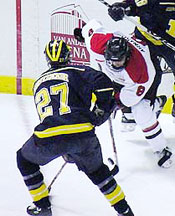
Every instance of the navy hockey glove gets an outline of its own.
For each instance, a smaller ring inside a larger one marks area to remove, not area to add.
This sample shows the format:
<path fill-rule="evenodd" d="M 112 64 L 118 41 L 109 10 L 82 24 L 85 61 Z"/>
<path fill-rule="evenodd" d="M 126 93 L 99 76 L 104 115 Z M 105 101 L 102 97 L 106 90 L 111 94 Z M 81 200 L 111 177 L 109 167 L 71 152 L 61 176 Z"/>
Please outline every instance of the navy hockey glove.
<path fill-rule="evenodd" d="M 85 40 L 83 36 L 82 35 L 82 29 L 80 28 L 75 28 L 74 31 L 74 36 L 77 41 L 81 42 L 85 42 Z"/>
<path fill-rule="evenodd" d="M 97 117 L 103 117 L 104 113 L 105 114 L 104 110 L 100 109 L 101 108 L 98 108 L 97 104 L 94 111 L 94 112 Z"/>
<path fill-rule="evenodd" d="M 100 109 L 96 104 L 92 112 L 95 118 L 93 118 L 93 125 L 98 126 L 99 126 L 105 122 L 109 117 L 110 116 L 110 112 L 106 112 L 102 109 Z"/>
<path fill-rule="evenodd" d="M 125 12 L 124 8 L 119 6 L 118 4 L 116 4 L 112 5 L 112 6 L 108 8 L 108 13 L 111 18 L 115 21 L 118 21 L 123 19 L 125 14 Z"/>

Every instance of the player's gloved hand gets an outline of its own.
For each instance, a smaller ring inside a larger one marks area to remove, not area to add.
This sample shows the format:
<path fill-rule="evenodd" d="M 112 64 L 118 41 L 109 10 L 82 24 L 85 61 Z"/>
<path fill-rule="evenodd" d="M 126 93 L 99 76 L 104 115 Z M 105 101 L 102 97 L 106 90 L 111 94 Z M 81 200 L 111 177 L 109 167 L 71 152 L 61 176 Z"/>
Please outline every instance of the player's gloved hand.
<path fill-rule="evenodd" d="M 125 9 L 118 4 L 116 3 L 112 5 L 110 5 L 112 6 L 108 8 L 108 13 L 111 18 L 115 21 L 118 21 L 123 19 L 125 14 Z"/>
<path fill-rule="evenodd" d="M 82 29 L 80 28 L 75 28 L 74 31 L 74 36 L 77 41 L 81 42 L 85 42 L 85 40 L 83 36 L 82 35 Z"/>
<path fill-rule="evenodd" d="M 122 103 L 120 99 L 120 92 L 115 92 L 114 96 L 116 104 L 116 105 L 115 109 L 119 109 L 117 110 L 121 109 L 125 107 Z"/>
<path fill-rule="evenodd" d="M 117 111 L 123 109 L 125 107 L 120 100 L 119 95 L 120 97 L 120 93 L 118 92 L 116 92 L 114 96 L 115 100 L 115 107 L 111 115 L 112 118 L 114 119 L 117 113 Z"/>
<path fill-rule="evenodd" d="M 105 112 L 103 109 L 99 108 L 97 104 L 96 104 L 92 111 L 92 117 L 91 115 L 92 119 L 92 124 L 96 126 L 100 126 L 102 124 L 109 118 L 110 114 L 110 112 Z"/>
<path fill-rule="evenodd" d="M 100 109 L 96 104 L 96 106 L 94 110 L 95 115 L 98 117 L 103 117 L 104 113 L 105 113 L 104 110 Z"/>

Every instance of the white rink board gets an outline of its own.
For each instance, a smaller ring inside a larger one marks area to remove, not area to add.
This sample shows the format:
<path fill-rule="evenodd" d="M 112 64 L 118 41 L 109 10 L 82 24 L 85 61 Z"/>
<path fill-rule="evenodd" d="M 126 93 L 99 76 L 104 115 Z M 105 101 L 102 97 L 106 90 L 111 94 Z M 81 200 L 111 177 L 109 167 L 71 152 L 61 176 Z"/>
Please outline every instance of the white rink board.
<path fill-rule="evenodd" d="M 129 23 L 123 24 L 123 21 L 116 23 L 108 16 L 106 6 L 105 6 L 96 0 L 77 0 L 73 1 L 63 0 L 54 0 L 50 1 L 46 0 L 31 0 L 29 1 L 22 1 L 22 50 L 23 54 L 22 59 L 23 65 L 22 63 L 23 76 L 26 77 L 33 78 L 37 77 L 42 71 L 47 69 L 47 67 L 44 54 L 43 53 L 45 45 L 50 39 L 51 27 L 51 14 L 53 10 L 60 7 L 65 5 L 74 3 L 81 6 L 86 15 L 90 19 L 95 18 L 100 20 L 104 25 L 110 29 L 116 29 L 120 28 L 126 32 L 131 32 L 133 29 L 133 25 Z M 1 46 L 1 50 L 3 50 L 0 55 L 1 59 L 0 66 L 0 75 L 5 75 L 16 76 L 16 4 L 15 6 L 16 1 L 6 0 L 0 8 L 0 12 L 1 16 L 0 22 L 2 31 L 0 35 Z M 107 1 L 111 3 L 115 1 Z"/>

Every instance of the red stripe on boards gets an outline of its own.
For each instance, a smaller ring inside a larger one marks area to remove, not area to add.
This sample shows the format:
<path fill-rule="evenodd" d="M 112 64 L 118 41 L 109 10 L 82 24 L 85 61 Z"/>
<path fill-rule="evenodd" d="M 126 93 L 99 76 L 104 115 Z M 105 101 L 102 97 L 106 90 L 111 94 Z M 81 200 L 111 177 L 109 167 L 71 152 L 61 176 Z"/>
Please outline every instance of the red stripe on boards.
<path fill-rule="evenodd" d="M 16 48 L 17 54 L 16 52 L 17 56 L 17 79 L 16 83 L 17 87 L 17 94 L 21 94 L 22 92 L 22 79 L 21 81 L 22 75 L 22 31 L 21 31 L 22 29 L 21 22 L 22 24 L 21 19 L 21 0 L 16 0 Z"/>

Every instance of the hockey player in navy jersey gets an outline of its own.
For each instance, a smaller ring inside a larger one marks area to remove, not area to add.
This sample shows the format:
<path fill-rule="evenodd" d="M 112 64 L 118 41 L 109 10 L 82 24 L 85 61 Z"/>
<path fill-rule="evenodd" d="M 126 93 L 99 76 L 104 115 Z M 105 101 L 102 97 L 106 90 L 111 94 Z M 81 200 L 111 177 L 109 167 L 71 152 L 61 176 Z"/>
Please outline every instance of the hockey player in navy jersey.
<path fill-rule="evenodd" d="M 175 1 L 173 0 L 123 0 L 125 1 L 115 3 L 107 10 L 112 19 L 116 21 L 122 20 L 125 14 L 129 16 L 135 16 L 139 17 L 141 24 L 145 26 L 153 34 L 155 34 L 174 46 L 175 46 Z M 139 39 L 146 41 L 149 47 L 151 55 L 151 59 L 153 63 L 157 73 L 158 73 L 161 81 L 162 70 L 160 64 L 160 57 L 164 58 L 166 62 L 171 69 L 175 77 L 175 51 L 165 45 L 159 40 L 155 39 L 147 33 L 140 29 L 141 28 L 135 27 L 135 36 Z M 175 118 L 175 100 L 174 95 L 172 97 L 173 101 L 173 105 L 172 114 Z"/>
<path fill-rule="evenodd" d="M 114 100 L 112 96 L 113 92 L 113 85 L 110 79 L 103 73 L 95 70 L 89 67 L 81 66 L 74 66 L 68 65 L 70 58 L 70 48 L 62 40 L 58 41 L 55 40 L 48 43 L 45 49 L 45 53 L 50 69 L 41 75 L 36 81 L 33 88 L 35 105 L 40 119 L 40 124 L 35 127 L 33 135 L 29 139 L 17 152 L 17 164 L 26 185 L 33 199 L 34 205 L 28 206 L 27 211 L 28 215 L 48 216 L 52 216 L 51 204 L 49 198 L 49 192 L 46 185 L 43 180 L 43 176 L 40 170 L 40 166 L 45 165 L 57 157 L 62 156 L 69 155 L 77 166 L 79 170 L 83 171 L 88 177 L 99 189 L 104 195 L 119 216 L 134 216 L 131 209 L 125 199 L 125 195 L 121 188 L 117 183 L 107 165 L 104 164 L 100 144 L 95 132 L 95 127 L 100 125 L 107 120 L 112 111 L 115 106 Z M 97 100 L 92 108 L 91 100 L 93 94 Z"/>
<path fill-rule="evenodd" d="M 104 28 L 101 23 L 94 19 L 90 21 L 81 29 L 75 28 L 74 33 L 76 39 L 79 40 L 79 38 L 84 39 L 92 60 L 93 58 L 96 64 L 114 83 L 118 92 L 115 97 L 119 104 L 124 107 L 131 107 L 134 118 L 136 122 L 140 127 L 147 141 L 150 145 L 154 153 L 158 159 L 158 164 L 160 167 L 169 168 L 172 164 L 172 152 L 167 146 L 167 142 L 163 134 L 161 127 L 157 118 L 157 113 L 162 109 L 163 97 L 156 97 L 156 94 L 159 83 L 159 76 L 156 72 L 151 60 L 148 46 L 142 41 L 138 42 L 134 37 L 127 37 L 120 32 L 116 32 L 110 31 Z"/>

